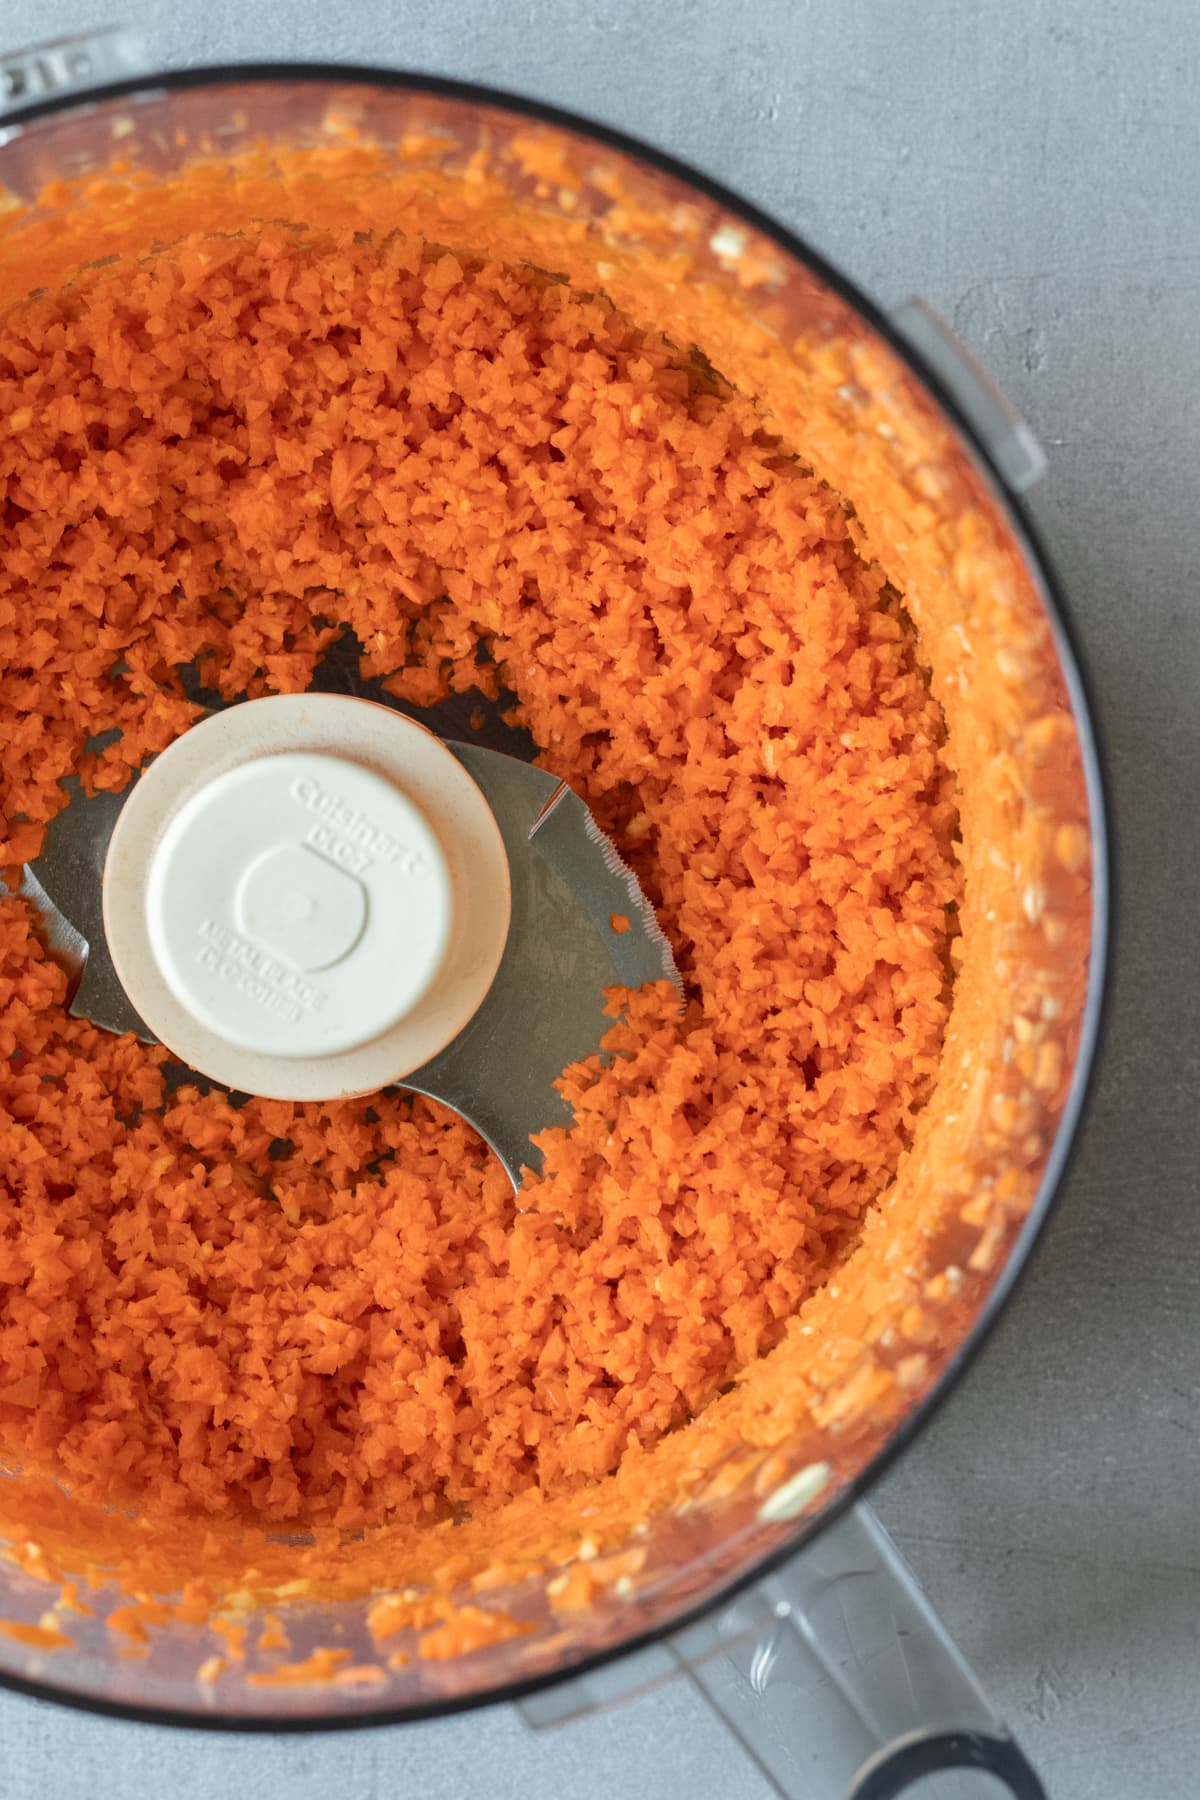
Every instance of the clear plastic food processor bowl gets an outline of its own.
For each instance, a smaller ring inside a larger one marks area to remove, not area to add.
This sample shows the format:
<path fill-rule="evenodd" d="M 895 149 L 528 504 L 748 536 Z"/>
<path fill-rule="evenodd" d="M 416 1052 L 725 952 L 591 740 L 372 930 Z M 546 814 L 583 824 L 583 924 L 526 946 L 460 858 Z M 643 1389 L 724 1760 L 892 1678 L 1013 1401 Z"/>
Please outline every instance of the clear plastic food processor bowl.
<path fill-rule="evenodd" d="M 461 85 L 375 71 L 282 67 L 149 74 L 119 33 L 9 59 L 0 129 L 0 300 L 54 280 L 58 218 L 87 209 L 95 259 L 139 254 L 183 228 L 169 198 L 181 171 L 203 169 L 208 214 L 233 232 L 249 219 L 391 221 L 415 183 L 491 250 L 602 289 L 634 318 L 704 352 L 853 507 L 871 548 L 914 616 L 962 788 L 963 953 L 937 1093 L 922 1116 L 916 1144 L 836 1281 L 808 1304 L 809 1355 L 793 1364 L 786 1436 L 763 1423 L 750 1442 L 698 1439 L 691 1464 L 612 1542 L 602 1500 L 585 1495 L 527 1560 L 461 1570 L 462 1599 L 521 1621 L 523 1634 L 438 1661 L 418 1654 L 412 1629 L 379 1642 L 366 1627 L 373 1591 L 327 1599 L 317 1587 L 286 1604 L 291 1662 L 332 1647 L 355 1678 L 260 1686 L 253 1678 L 279 1660 L 258 1648 L 257 1612 L 290 1553 L 286 1542 L 245 1549 L 245 1657 L 229 1658 L 218 1682 L 200 1679 L 220 1645 L 208 1623 L 156 1623 L 144 1658 L 125 1658 L 105 1614 L 130 1596 L 99 1585 L 57 1649 L 0 1634 L 0 1679 L 46 1696 L 131 1715 L 196 1724 L 306 1726 L 402 1720 L 508 1695 L 541 1724 L 686 1670 L 784 1793 L 886 1795 L 934 1768 L 990 1769 L 1020 1795 L 1041 1790 L 858 1496 L 943 1396 L 1004 1302 L 1041 1226 L 1077 1120 L 1096 1033 L 1104 957 L 1105 863 L 1096 751 L 1058 597 L 1016 494 L 1040 474 L 1037 446 L 932 315 L 917 304 L 886 320 L 788 232 L 670 159 L 557 113 Z M 136 1563 L 155 1543 L 156 1520 L 102 1515 L 8 1471 L 0 1486 L 0 1525 L 13 1554 L 0 1568 L 0 1618 L 36 1624 L 49 1605 L 46 1571 Z M 555 1583 L 587 1567 L 591 1601 L 577 1610 L 554 1609 Z M 219 1556 L 228 1590 L 239 1550 L 225 1542 Z M 342 1551 L 349 1573 L 372 1547 L 352 1541 Z M 217 1554 L 196 1534 L 193 1575 Z"/>

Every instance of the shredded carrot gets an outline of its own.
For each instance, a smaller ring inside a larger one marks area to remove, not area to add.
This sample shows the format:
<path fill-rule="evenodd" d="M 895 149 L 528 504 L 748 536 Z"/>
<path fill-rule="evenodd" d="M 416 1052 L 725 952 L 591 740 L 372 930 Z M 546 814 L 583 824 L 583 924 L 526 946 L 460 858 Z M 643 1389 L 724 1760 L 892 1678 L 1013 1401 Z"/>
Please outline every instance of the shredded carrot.
<path fill-rule="evenodd" d="M 351 1653 L 347 1648 L 316 1648 L 308 1658 L 289 1664 L 281 1664 L 267 1672 L 251 1672 L 246 1678 L 248 1685 L 260 1687 L 317 1684 L 329 1683 L 336 1676 L 351 1673 L 342 1666 L 350 1663 Z M 372 1675 L 378 1675 L 379 1671 L 372 1669 Z"/>
<path fill-rule="evenodd" d="M 105 1621 L 108 1630 L 127 1637 L 135 1644 L 142 1644 L 148 1641 L 150 1627 L 165 1623 L 171 1615 L 169 1609 L 165 1604 L 155 1601 L 140 1601 L 114 1608 L 108 1614 Z"/>
<path fill-rule="evenodd" d="M 626 914 L 614 912 L 610 914 L 610 927 L 615 934 L 622 935 L 630 931 L 631 923 Z"/>
<path fill-rule="evenodd" d="M 576 1555 L 584 1491 L 597 1547 L 620 1541 L 647 1509 L 694 1493 L 735 1444 L 737 1480 L 806 1418 L 884 1417 L 910 1400 L 873 1348 L 892 1319 L 931 1341 L 959 1295 L 925 1285 L 930 1220 L 979 1225 L 989 1255 L 1031 1202 L 1046 1125 L 1065 1088 L 1064 1032 L 1029 1016 L 1010 1088 L 988 1100 L 993 1143 L 1031 1145 L 985 1193 L 966 1154 L 925 1145 L 955 979 L 957 1081 L 996 1011 L 987 947 L 1011 951 L 1012 878 L 983 856 L 1032 780 L 1070 785 L 1069 724 L 1035 630 L 989 689 L 953 636 L 964 605 L 983 644 L 1012 637 L 1013 574 L 969 517 L 949 542 L 914 485 L 933 458 L 919 435 L 837 414 L 842 393 L 891 391 L 862 353 L 769 343 L 720 313 L 680 265 L 603 246 L 605 277 L 570 219 L 521 228 L 481 165 L 466 183 L 373 181 L 372 154 L 348 136 L 321 182 L 299 167 L 293 194 L 260 172 L 115 196 L 104 267 L 81 230 L 0 219 L 0 853 L 10 890 L 74 775 L 115 790 L 198 716 L 184 669 L 226 697 L 302 690 L 342 627 L 358 636 L 364 674 L 412 705 L 479 690 L 533 737 L 542 764 L 578 787 L 654 901 L 689 989 L 682 1020 L 670 991 L 613 996 L 609 1051 L 565 1075 L 575 1127 L 542 1134 L 543 1171 L 514 1196 L 477 1137 L 440 1107 L 394 1093 L 325 1105 L 231 1100 L 181 1081 L 166 1054 L 77 1021 L 23 901 L 0 895 L 0 1453 L 24 1469 L 4 1513 L 61 1552 L 86 1509 L 86 1580 L 147 1591 L 203 1568 L 173 1616 L 201 1624 L 258 1561 L 277 1584 L 332 1590 L 352 1561 L 363 1593 L 389 1587 L 402 1567 L 430 1590 L 375 1601 L 376 1637 L 413 1629 L 434 1658 L 523 1629 L 500 1613 L 445 1609 L 445 1591 Z M 1087 828 L 1049 801 L 1026 811 L 1021 929 L 1086 953 Z M 526 179 L 577 192 L 579 177 L 534 135 L 519 157 Z M 956 844 L 960 807 L 981 892 L 968 960 Z M 653 242 L 665 229 L 616 183 L 609 224 Z M 57 1580 L 50 1553 L 17 1541 L 23 1567 Z M 782 1454 L 758 1467 L 763 1497 L 794 1467 Z M 1018 764 L 1015 731 L 1035 701 L 1044 712 Z M 216 1617 L 212 1628 L 243 1658 L 247 1628 Z M 294 1524 L 314 1533 L 312 1551 L 287 1550 L 277 1532 Z M 670 280 L 673 340 L 651 327 Z M 135 1644 L 155 1622 L 135 1603 L 124 1623 Z M 337 1659 L 316 1679 L 361 1678 Z"/>
<path fill-rule="evenodd" d="M 214 1601 L 213 1593 L 207 1582 L 195 1578 L 184 1583 L 180 1598 L 171 1608 L 172 1616 L 183 1624 L 204 1624 L 210 1617 Z"/>
<path fill-rule="evenodd" d="M 61 1587 L 57 1604 L 61 1609 L 83 1616 L 94 1616 L 94 1609 L 80 1598 L 78 1584 L 73 1581 L 66 1581 Z"/>
<path fill-rule="evenodd" d="M 211 1629 L 224 1640 L 228 1657 L 236 1662 L 244 1660 L 248 1628 L 243 1624 L 218 1617 L 210 1621 Z"/>
<path fill-rule="evenodd" d="M 502 1172 L 457 1119 L 400 1095 L 314 1106 L 164 1089 L 164 1053 L 107 1037 L 62 1012 L 63 979 L 40 952 L 21 901 L 0 901 L 0 973 L 9 982 L 8 1030 L 28 1053 L 1 1074 L 8 1163 L 23 1199 L 5 1218 L 0 1437 L 10 1454 L 61 1472 L 77 1492 L 113 1503 L 152 1490 L 159 1508 L 351 1524 L 591 1480 L 697 1411 L 742 1366 L 770 1349 L 892 1176 L 935 1075 L 946 1006 L 946 906 L 956 898 L 951 777 L 939 759 L 940 726 L 904 618 L 855 547 L 841 503 L 767 437 L 752 406 L 607 305 L 538 276 L 394 237 L 380 243 L 272 228 L 248 239 L 187 238 L 167 255 L 98 270 L 12 311 L 0 333 L 1 466 L 10 496 L 3 579 L 16 602 L 0 635 L 6 812 L 46 819 L 68 770 L 113 787 L 196 717 L 176 670 L 189 662 L 226 695 L 304 687 L 338 620 L 368 645 L 363 667 L 422 699 L 477 680 L 481 640 L 550 766 L 577 783 L 656 897 L 694 999 L 681 1024 L 671 997 L 636 996 L 610 1034 L 617 1064 L 581 1066 L 565 1084 L 579 1125 L 544 1137 L 545 1170 L 514 1205 Z M 88 734 L 115 727 L 120 737 L 89 753 Z"/>
<path fill-rule="evenodd" d="M 372 1636 L 378 1641 L 388 1638 L 405 1629 L 422 1629 L 437 1622 L 443 1617 L 444 1607 L 436 1597 L 412 1593 L 379 1596 L 371 1603 L 367 1612 L 367 1626 Z"/>
<path fill-rule="evenodd" d="M 362 1664 L 338 1669 L 329 1677 L 331 1686 L 349 1688 L 379 1687 L 386 1683 L 387 1677 L 383 1668 L 374 1664 Z"/>
<path fill-rule="evenodd" d="M 525 1634 L 533 1629 L 505 1614 L 467 1605 L 455 1609 L 444 1622 L 422 1636 L 419 1642 L 419 1654 L 425 1660 L 441 1661 Z"/>
<path fill-rule="evenodd" d="M 0 1620 L 0 1633 L 13 1640 L 34 1648 L 47 1650 L 74 1648 L 74 1640 L 57 1629 L 46 1625 L 7 1620 Z"/>
<path fill-rule="evenodd" d="M 262 1631 L 257 1642 L 257 1648 L 261 1651 L 287 1650 L 291 1647 L 289 1638 L 278 1617 L 273 1614 L 267 1614 L 264 1618 Z"/>
<path fill-rule="evenodd" d="M 548 1584 L 548 1592 L 553 1610 L 557 1612 L 568 1612 L 584 1610 L 591 1605 L 601 1584 L 588 1566 L 584 1564 L 578 1564 L 572 1569 L 553 1578 Z"/>

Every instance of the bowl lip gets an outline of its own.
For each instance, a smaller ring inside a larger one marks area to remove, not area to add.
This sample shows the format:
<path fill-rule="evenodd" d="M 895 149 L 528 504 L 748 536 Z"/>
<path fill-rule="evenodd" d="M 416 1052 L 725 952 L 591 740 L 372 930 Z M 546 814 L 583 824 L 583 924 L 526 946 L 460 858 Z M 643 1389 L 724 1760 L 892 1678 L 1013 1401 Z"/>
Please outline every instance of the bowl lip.
<path fill-rule="evenodd" d="M 307 1733 L 403 1724 L 515 1701 L 644 1650 L 716 1611 L 789 1560 L 866 1496 L 940 1409 L 978 1354 L 1028 1269 L 1033 1251 L 1075 1154 L 1085 1113 L 1094 1097 L 1099 1050 L 1108 1018 L 1114 930 L 1112 819 L 1107 764 L 1089 677 L 1060 580 L 1027 506 L 1007 485 L 982 438 L 940 375 L 867 294 L 793 230 L 699 169 L 634 135 L 534 97 L 454 77 L 353 63 L 253 62 L 215 64 L 126 76 L 110 83 L 60 94 L 10 110 L 0 120 L 0 136 L 43 118 L 139 93 L 164 93 L 230 84 L 271 86 L 307 82 L 414 92 L 511 113 L 526 121 L 554 126 L 618 152 L 690 187 L 778 246 L 846 303 L 906 366 L 950 423 L 1008 527 L 1045 605 L 1079 741 L 1092 847 L 1092 911 L 1087 990 L 1071 1084 L 1036 1197 L 978 1314 L 927 1394 L 908 1413 L 862 1470 L 813 1518 L 800 1518 L 785 1539 L 665 1619 L 557 1668 L 464 1694 L 329 1716 L 248 1715 L 115 1700 L 0 1669 L 0 1687 L 88 1712 L 144 1723 L 241 1733 Z"/>

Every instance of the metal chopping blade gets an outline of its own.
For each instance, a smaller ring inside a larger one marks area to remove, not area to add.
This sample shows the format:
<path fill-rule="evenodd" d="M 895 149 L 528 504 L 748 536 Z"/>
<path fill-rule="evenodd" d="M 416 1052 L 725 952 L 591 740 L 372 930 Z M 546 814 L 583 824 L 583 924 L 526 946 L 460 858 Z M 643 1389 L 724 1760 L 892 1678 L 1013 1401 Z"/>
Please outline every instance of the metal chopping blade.
<path fill-rule="evenodd" d="M 515 1188 L 525 1167 L 539 1169 L 541 1158 L 530 1137 L 552 1126 L 569 1126 L 574 1115 L 553 1085 L 568 1066 L 596 1052 L 612 1021 L 604 1012 L 604 989 L 667 981 L 683 992 L 673 954 L 637 881 L 582 801 L 565 782 L 525 761 L 483 746 L 451 743 L 448 747 L 483 791 L 499 826 L 510 865 L 512 912 L 507 942 L 496 977 L 477 1012 L 448 1048 L 395 1084 L 444 1103 L 467 1120 L 499 1156 Z M 101 905 L 101 884 L 107 848 L 127 793 L 87 795 L 72 781 L 70 803 L 49 826 L 42 854 L 25 871 L 21 892 L 38 909 L 47 946 L 74 981 L 69 1011 L 105 1029 L 156 1041 L 125 995 L 106 946 Z M 628 920 L 628 929 L 614 930 L 613 916 Z"/>

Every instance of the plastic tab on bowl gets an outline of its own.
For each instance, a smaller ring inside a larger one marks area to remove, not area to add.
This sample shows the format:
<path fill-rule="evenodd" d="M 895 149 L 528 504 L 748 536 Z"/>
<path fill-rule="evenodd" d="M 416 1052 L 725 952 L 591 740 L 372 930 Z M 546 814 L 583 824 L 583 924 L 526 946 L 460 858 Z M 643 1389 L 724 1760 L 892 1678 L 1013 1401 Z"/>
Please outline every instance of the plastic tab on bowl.
<path fill-rule="evenodd" d="M 150 73 L 151 67 L 140 33 L 122 25 L 61 38 L 47 43 L 0 55 L 0 120 L 7 114 L 62 95 L 84 92 L 128 76 Z"/>
<path fill-rule="evenodd" d="M 892 323 L 915 353 L 943 385 L 976 432 L 1007 488 L 1014 494 L 1024 493 L 1041 479 L 1047 468 L 1046 456 L 1031 429 L 941 315 L 921 297 L 913 297 L 891 313 Z"/>

